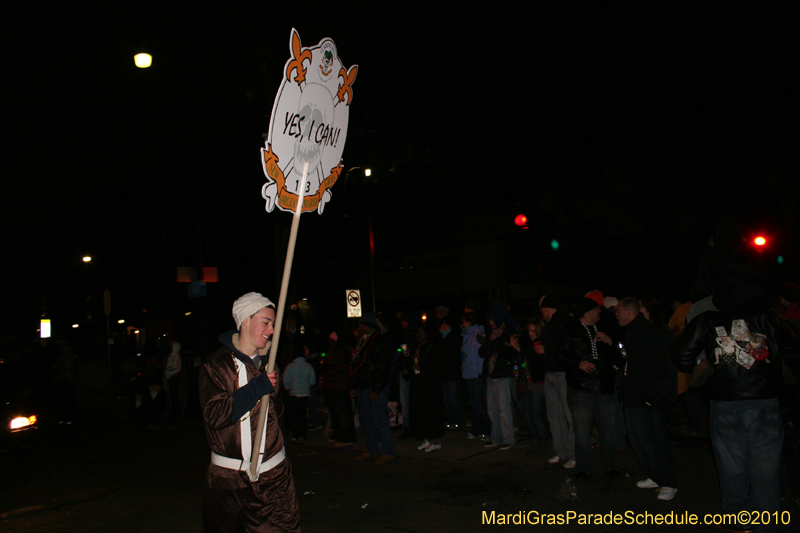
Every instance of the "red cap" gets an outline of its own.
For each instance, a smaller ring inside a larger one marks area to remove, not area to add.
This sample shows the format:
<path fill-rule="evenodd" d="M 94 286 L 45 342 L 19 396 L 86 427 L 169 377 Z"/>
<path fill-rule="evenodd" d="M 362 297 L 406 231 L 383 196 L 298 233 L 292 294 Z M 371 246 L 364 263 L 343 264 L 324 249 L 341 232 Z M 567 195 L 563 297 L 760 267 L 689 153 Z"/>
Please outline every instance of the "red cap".
<path fill-rule="evenodd" d="M 589 292 L 585 294 L 585 297 L 589 298 L 597 302 L 598 306 L 602 307 L 604 302 L 604 297 L 600 290 L 595 290 Z"/>

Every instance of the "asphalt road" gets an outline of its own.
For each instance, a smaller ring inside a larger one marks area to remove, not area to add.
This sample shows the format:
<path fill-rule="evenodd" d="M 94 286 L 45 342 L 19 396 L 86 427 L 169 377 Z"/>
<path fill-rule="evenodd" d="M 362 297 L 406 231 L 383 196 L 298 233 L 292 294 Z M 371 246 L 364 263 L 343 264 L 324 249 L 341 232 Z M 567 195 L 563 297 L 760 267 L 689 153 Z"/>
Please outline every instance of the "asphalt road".
<path fill-rule="evenodd" d="M 641 476 L 631 451 L 619 453 L 620 469 L 632 475 L 611 481 L 598 472 L 576 484 L 578 500 L 562 500 L 557 497 L 571 472 L 546 462 L 551 450 L 545 448 L 529 449 L 522 433 L 520 445 L 508 451 L 484 448 L 481 440 L 467 440 L 465 431 L 448 431 L 441 450 L 428 453 L 416 450 L 415 440 L 397 441 L 397 459 L 381 466 L 353 459 L 363 448 L 363 438 L 351 449 L 334 449 L 324 440 L 322 430 L 313 431 L 306 444 L 288 444 L 287 451 L 293 465 L 304 532 L 441 532 L 503 530 L 556 530 L 561 532 L 718 531 L 713 525 L 580 525 L 577 516 L 565 525 L 498 525 L 501 513 L 513 522 L 520 512 L 532 520 L 543 514 L 621 514 L 621 520 L 640 519 L 644 513 L 673 515 L 719 513 L 720 505 L 717 477 L 707 440 L 675 440 L 674 451 L 679 489 L 674 501 L 658 502 L 655 491 L 638 489 L 635 484 Z M 200 424 L 183 422 L 171 429 L 133 431 L 126 420 L 108 421 L 100 417 L 48 431 L 39 446 L 25 451 L 0 453 L 0 531 L 85 532 L 101 531 L 140 532 L 201 532 L 201 488 L 209 453 Z M 788 499 L 783 506 L 791 523 L 781 531 L 800 531 L 800 508 Z M 494 512 L 494 525 L 483 523 Z M 599 470 L 599 450 L 594 458 Z"/>

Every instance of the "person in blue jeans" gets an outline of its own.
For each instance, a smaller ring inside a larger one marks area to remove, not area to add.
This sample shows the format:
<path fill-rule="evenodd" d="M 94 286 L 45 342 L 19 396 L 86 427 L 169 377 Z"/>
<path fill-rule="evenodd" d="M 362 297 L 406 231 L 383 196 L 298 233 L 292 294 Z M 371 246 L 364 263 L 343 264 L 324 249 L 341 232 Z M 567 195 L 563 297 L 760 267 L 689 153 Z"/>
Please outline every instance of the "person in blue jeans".
<path fill-rule="evenodd" d="M 297 351 L 295 358 L 286 368 L 283 375 L 283 384 L 290 394 L 290 417 L 292 433 L 292 441 L 299 441 L 307 438 L 307 413 L 310 402 L 310 389 L 317 383 L 313 367 L 306 361 L 304 347 L 302 345 Z"/>
<path fill-rule="evenodd" d="M 661 500 L 671 500 L 677 492 L 677 481 L 674 471 L 671 446 L 666 418 L 671 406 L 670 401 L 672 384 L 669 378 L 671 370 L 666 347 L 658 327 L 640 312 L 640 301 L 631 297 L 620 300 L 615 311 L 618 322 L 623 329 L 619 339 L 626 356 L 619 396 L 623 405 L 626 426 L 631 445 L 646 479 L 636 483 L 639 488 L 660 488 L 657 498 Z"/>
<path fill-rule="evenodd" d="M 723 513 L 758 512 L 763 516 L 779 516 L 781 509 L 781 487 L 780 472 L 783 429 L 778 398 L 783 388 L 782 363 L 798 360 L 798 344 L 769 309 L 766 294 L 756 284 L 738 281 L 721 287 L 712 298 L 717 311 L 708 311 L 698 316 L 689 323 L 673 349 L 673 359 L 680 372 L 691 372 L 699 354 L 704 351 L 713 371 L 705 382 L 705 392 L 709 398 L 709 428 L 714 456 L 719 476 Z M 778 532 L 779 524 L 772 520 L 752 527 L 755 532 L 766 533 Z"/>
<path fill-rule="evenodd" d="M 622 477 L 616 466 L 617 454 L 615 440 L 616 422 L 614 386 L 614 365 L 618 363 L 619 353 L 611 347 L 611 338 L 595 327 L 600 317 L 598 302 L 583 296 L 573 309 L 574 317 L 563 328 L 557 352 L 558 361 L 566 369 L 567 397 L 574 427 L 575 462 L 565 463 L 564 468 L 576 468 L 575 479 L 587 479 L 591 470 L 591 436 L 593 424 L 597 425 L 601 450 L 602 467 L 607 477 L 614 479 Z"/>
<path fill-rule="evenodd" d="M 387 403 L 392 373 L 392 352 L 374 313 L 365 313 L 359 321 L 357 329 L 359 339 L 350 366 L 350 370 L 357 393 L 357 405 L 359 420 L 364 432 L 366 451 L 356 457 L 357 461 L 374 458 L 377 465 L 385 463 L 395 458 L 394 444 L 389 423 L 389 415 Z"/>
<path fill-rule="evenodd" d="M 522 402 L 522 410 L 527 427 L 531 447 L 536 448 L 546 443 L 550 438 L 549 424 L 547 418 L 544 385 L 545 370 L 543 356 L 535 352 L 533 348 L 536 343 L 542 344 L 539 338 L 544 326 L 544 319 L 539 318 L 526 322 L 523 328 L 525 335 L 521 335 L 518 339 L 510 344 L 519 354 L 519 376 L 516 390 L 518 399 Z"/>
<path fill-rule="evenodd" d="M 513 415 L 513 400 L 511 388 L 511 382 L 513 378 L 513 363 L 517 354 L 510 344 L 512 337 L 518 336 L 518 330 L 515 326 L 516 322 L 508 316 L 508 311 L 504 302 L 496 301 L 490 306 L 489 315 L 489 324 L 492 330 L 479 349 L 479 354 L 484 360 L 483 374 L 487 377 L 487 410 L 492 424 L 491 441 L 484 446 L 489 447 L 499 446 L 501 450 L 508 450 L 516 445 Z"/>
<path fill-rule="evenodd" d="M 463 379 L 467 390 L 468 400 L 471 410 L 471 430 L 467 435 L 467 439 L 479 438 L 485 441 L 489 440 L 491 431 L 491 422 L 487 411 L 486 400 L 487 395 L 486 382 L 482 377 L 484 360 L 479 355 L 480 344 L 477 337 L 485 334 L 484 326 L 480 324 L 479 316 L 471 311 L 463 315 L 461 323 L 462 337 L 461 356 L 462 360 L 461 369 Z"/>
<path fill-rule="evenodd" d="M 441 347 L 443 362 L 443 378 L 442 382 L 445 413 L 445 420 L 447 429 L 458 429 L 461 423 L 461 408 L 459 396 L 459 386 L 461 382 L 461 355 L 462 339 L 459 331 L 454 331 L 450 324 L 446 322 L 441 322 L 438 334 L 442 337 Z"/>

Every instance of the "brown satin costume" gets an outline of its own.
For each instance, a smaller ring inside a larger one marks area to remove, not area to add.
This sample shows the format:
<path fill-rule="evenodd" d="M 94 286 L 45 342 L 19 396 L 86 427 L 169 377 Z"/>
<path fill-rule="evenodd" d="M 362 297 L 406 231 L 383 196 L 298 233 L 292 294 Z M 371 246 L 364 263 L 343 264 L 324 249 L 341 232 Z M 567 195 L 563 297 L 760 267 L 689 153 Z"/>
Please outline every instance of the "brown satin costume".
<path fill-rule="evenodd" d="M 261 473 L 257 481 L 251 483 L 247 472 L 210 464 L 206 475 L 203 502 L 203 519 L 205 532 L 300 532 L 300 517 L 290 462 L 287 458 L 269 470 Z M 234 350 L 223 345 L 209 356 L 201 368 L 199 382 L 201 407 L 207 439 L 212 452 L 231 459 L 242 459 L 240 421 L 232 422 L 233 402 L 231 395 L 238 387 L 238 376 L 234 360 Z M 274 409 L 274 403 L 270 400 L 262 464 L 283 451 L 284 441 Z M 238 365 L 246 365 L 247 381 L 261 374 L 247 356 L 238 359 Z M 255 436 L 259 412 L 263 405 L 260 401 L 245 422 L 250 424 L 251 436 Z"/>

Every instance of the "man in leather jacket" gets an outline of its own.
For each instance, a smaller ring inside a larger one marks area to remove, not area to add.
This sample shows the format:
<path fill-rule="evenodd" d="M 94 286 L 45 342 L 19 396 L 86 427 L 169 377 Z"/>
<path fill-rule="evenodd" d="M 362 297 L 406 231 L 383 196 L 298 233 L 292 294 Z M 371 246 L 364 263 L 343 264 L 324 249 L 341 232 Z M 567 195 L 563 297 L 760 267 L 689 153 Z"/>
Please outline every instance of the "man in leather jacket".
<path fill-rule="evenodd" d="M 574 313 L 576 318 L 563 327 L 556 360 L 566 368 L 567 396 L 575 433 L 576 479 L 587 479 L 591 464 L 591 435 L 593 423 L 597 424 L 601 449 L 603 471 L 612 479 L 622 476 L 616 468 L 616 449 L 615 432 L 616 422 L 614 384 L 615 372 L 613 365 L 620 356 L 611 345 L 611 338 L 603 332 L 598 332 L 595 324 L 599 321 L 600 311 L 597 302 L 584 296 L 579 302 Z"/>
<path fill-rule="evenodd" d="M 783 359 L 795 348 L 788 338 L 784 338 L 776 317 L 768 310 L 765 298 L 750 285 L 718 292 L 712 300 L 719 311 L 707 311 L 690 322 L 673 349 L 673 358 L 679 371 L 691 372 L 697 356 L 704 350 L 714 372 L 708 377 L 704 391 L 710 399 L 709 427 L 714 455 L 720 479 L 723 512 L 762 511 L 779 513 L 781 508 L 780 466 L 783 431 L 778 398 L 783 385 L 782 374 Z M 755 531 L 771 532 L 779 530 L 775 520 Z"/>

